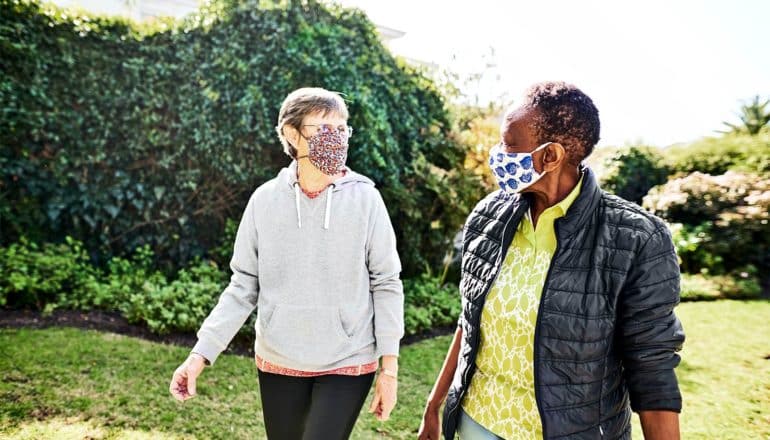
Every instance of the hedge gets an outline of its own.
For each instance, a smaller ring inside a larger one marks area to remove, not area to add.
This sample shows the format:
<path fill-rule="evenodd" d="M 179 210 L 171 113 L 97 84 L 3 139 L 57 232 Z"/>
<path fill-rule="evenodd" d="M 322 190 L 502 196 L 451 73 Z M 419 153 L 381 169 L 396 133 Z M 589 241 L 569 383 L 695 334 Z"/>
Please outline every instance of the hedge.
<path fill-rule="evenodd" d="M 144 245 L 150 245 L 157 259 L 174 269 L 220 245 L 227 218 L 238 218 L 251 192 L 288 163 L 273 130 L 281 100 L 296 87 L 315 85 L 345 93 L 355 134 L 351 140 L 350 167 L 371 177 L 381 190 L 393 220 L 406 276 L 422 272 L 426 266 L 438 267 L 452 237 L 479 196 L 479 181 L 462 170 L 463 149 L 449 134 L 450 125 L 443 97 L 426 77 L 393 57 L 378 40 L 375 28 L 362 12 L 308 1 L 269 2 L 253 0 L 214 2 L 186 20 L 145 26 L 118 19 L 67 12 L 32 1 L 0 0 L 0 171 L 0 244 L 10 244 L 24 235 L 36 242 L 59 241 L 67 234 L 81 240 L 92 258 L 103 261 Z"/>

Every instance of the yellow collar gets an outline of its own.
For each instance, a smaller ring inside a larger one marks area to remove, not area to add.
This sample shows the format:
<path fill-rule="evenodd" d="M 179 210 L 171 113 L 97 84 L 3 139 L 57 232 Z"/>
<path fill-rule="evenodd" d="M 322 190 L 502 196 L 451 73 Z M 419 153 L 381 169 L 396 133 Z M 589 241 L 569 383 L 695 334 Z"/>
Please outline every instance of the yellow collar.
<path fill-rule="evenodd" d="M 581 174 L 579 181 L 567 196 L 559 202 L 545 210 L 541 216 L 551 216 L 555 218 L 563 217 L 579 194 L 582 185 L 583 175 Z M 531 208 L 526 212 L 527 219 L 532 223 Z"/>

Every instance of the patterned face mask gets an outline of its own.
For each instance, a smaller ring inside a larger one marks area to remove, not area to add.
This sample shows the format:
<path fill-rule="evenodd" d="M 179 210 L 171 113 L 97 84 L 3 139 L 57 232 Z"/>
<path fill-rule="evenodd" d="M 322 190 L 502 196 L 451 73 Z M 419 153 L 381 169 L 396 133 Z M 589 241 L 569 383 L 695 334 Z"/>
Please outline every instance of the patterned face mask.
<path fill-rule="evenodd" d="M 312 136 L 306 139 L 309 147 L 308 155 L 297 157 L 297 160 L 302 159 L 307 157 L 313 165 L 325 174 L 331 176 L 338 174 L 344 169 L 348 151 L 348 133 L 333 129 L 329 129 L 325 124 L 318 127 L 318 132 Z"/>
<path fill-rule="evenodd" d="M 508 153 L 504 151 L 501 144 L 497 144 L 491 149 L 490 154 L 489 165 L 500 187 L 505 191 L 512 194 L 519 193 L 539 180 L 544 174 L 539 173 L 534 169 L 532 154 L 548 146 L 551 142 L 547 142 L 529 153 Z"/>

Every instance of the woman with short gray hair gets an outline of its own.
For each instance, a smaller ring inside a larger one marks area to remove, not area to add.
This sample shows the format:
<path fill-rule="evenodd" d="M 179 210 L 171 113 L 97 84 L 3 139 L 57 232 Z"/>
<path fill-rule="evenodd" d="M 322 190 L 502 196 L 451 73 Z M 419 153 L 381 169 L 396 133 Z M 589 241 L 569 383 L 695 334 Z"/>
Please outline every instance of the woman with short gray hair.
<path fill-rule="evenodd" d="M 348 111 L 343 99 L 336 93 L 319 88 L 301 88 L 288 95 L 281 106 L 276 129 L 285 152 L 294 160 L 273 179 L 258 187 L 247 204 L 235 239 L 231 281 L 198 332 L 198 341 L 187 360 L 175 371 L 169 390 L 180 402 L 195 396 L 196 379 L 206 365 L 212 365 L 256 307 L 257 311 L 255 352 L 266 431 L 269 439 L 348 439 L 376 374 L 379 370 L 370 411 L 380 420 L 387 420 L 396 403 L 399 341 L 403 334 L 403 289 L 399 276 L 401 269 L 393 228 L 381 196 L 371 180 L 345 166 L 352 128 L 347 125 Z"/>

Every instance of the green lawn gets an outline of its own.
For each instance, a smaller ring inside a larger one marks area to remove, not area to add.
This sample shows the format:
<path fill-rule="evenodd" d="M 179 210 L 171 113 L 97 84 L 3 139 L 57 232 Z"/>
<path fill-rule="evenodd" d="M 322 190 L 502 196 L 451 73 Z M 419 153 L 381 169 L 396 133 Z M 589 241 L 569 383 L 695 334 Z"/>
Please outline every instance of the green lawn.
<path fill-rule="evenodd" d="M 171 372 L 186 355 L 188 349 L 158 344 L 113 334 L 64 328 L 42 330 L 0 330 L 0 438 L 264 438 L 255 369 L 252 359 L 224 355 L 214 368 L 206 370 L 198 388 L 199 396 L 184 404 L 177 404 L 166 392 Z M 725 439 L 770 438 L 770 359 L 770 302 L 720 301 L 682 304 L 678 309 L 688 336 L 679 373 L 686 404 L 681 419 L 685 439 Z M 407 347 L 402 352 L 399 404 L 390 421 L 381 424 L 363 412 L 352 438 L 414 438 L 425 398 L 444 356 L 450 337 L 440 337 Z"/>

